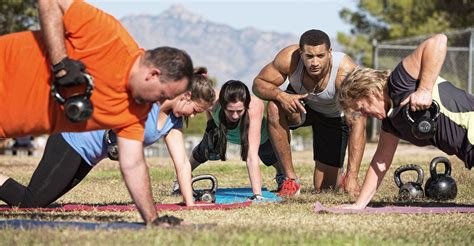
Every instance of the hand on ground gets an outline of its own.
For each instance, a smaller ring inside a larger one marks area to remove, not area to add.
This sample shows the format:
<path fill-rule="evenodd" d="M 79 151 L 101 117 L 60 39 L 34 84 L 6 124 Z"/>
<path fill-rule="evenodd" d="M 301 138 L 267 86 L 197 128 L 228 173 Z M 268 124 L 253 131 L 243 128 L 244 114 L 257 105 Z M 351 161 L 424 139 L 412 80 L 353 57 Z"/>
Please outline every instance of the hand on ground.
<path fill-rule="evenodd" d="M 362 207 L 354 203 L 355 204 L 343 204 L 335 206 L 334 206 L 335 208 L 344 209 L 361 210 L 365 208 L 363 207 Z"/>
<path fill-rule="evenodd" d="M 348 193 L 351 197 L 357 198 L 359 196 L 360 192 L 360 187 L 357 178 L 353 178 L 349 176 L 348 175 L 345 179 L 344 186 L 344 192 Z"/>

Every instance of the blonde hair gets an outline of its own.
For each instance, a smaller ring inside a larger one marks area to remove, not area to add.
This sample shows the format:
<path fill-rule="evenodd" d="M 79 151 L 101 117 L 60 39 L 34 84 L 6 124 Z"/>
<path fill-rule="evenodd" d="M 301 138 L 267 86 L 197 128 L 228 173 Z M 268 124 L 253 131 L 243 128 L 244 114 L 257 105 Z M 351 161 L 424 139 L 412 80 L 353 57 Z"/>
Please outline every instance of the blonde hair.
<path fill-rule="evenodd" d="M 347 111 L 354 103 L 355 101 L 363 98 L 367 98 L 373 93 L 383 93 L 383 90 L 387 83 L 388 78 L 390 71 L 388 70 L 377 70 L 369 68 L 356 68 L 354 71 L 348 74 L 341 84 L 341 88 L 338 92 L 338 99 L 339 105 L 343 111 Z"/>

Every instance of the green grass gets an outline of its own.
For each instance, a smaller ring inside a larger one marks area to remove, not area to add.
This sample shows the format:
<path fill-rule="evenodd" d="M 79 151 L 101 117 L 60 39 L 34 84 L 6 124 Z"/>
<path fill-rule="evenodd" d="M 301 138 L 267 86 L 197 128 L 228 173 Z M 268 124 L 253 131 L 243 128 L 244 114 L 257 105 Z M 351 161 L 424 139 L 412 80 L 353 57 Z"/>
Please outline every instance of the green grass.
<path fill-rule="evenodd" d="M 192 226 L 176 229 L 150 228 L 138 231 L 132 230 L 88 231 L 69 228 L 24 230 L 0 229 L 0 242 L 4 245 L 126 245 L 131 244 L 152 245 L 275 245 L 287 244 L 298 245 L 471 245 L 474 240 L 474 214 L 403 214 L 353 215 L 318 214 L 313 212 L 313 202 L 318 201 L 328 206 L 352 201 L 346 194 L 335 192 L 313 193 L 312 176 L 314 167 L 311 151 L 295 154 L 295 168 L 302 181 L 302 194 L 279 203 L 269 203 L 255 204 L 247 208 L 231 210 L 181 211 L 161 213 L 181 217 L 186 221 L 198 224 L 215 224 L 205 227 Z M 131 203 L 130 198 L 122 180 L 116 162 L 106 161 L 95 168 L 81 184 L 61 199 L 58 203 L 79 203 L 94 204 Z M 0 213 L 0 219 L 29 219 L 66 221 L 87 221 L 91 222 L 116 221 L 141 222 L 138 212 L 27 212 L 11 211 Z M 399 150 L 392 166 L 373 202 L 395 202 L 398 190 L 393 181 L 393 171 L 400 165 L 414 163 L 421 164 L 428 176 L 428 162 L 440 153 L 429 149 L 405 146 Z M 230 160 L 226 162 L 216 162 L 203 165 L 196 170 L 195 174 L 210 173 L 217 176 L 220 187 L 250 187 L 245 164 L 237 160 Z M 151 168 L 152 186 L 155 200 L 162 202 L 179 202 L 181 198 L 169 195 L 174 177 L 174 169 L 170 160 L 159 158 L 152 158 L 147 161 Z M 460 204 L 474 204 L 474 180 L 472 171 L 468 170 L 454 157 L 449 157 L 453 164 L 453 175 L 458 185 L 458 197 L 453 202 Z M 22 158 L 0 157 L 0 172 L 14 177 L 22 183 L 26 183 L 39 160 L 38 158 Z M 274 170 L 261 164 L 263 185 L 270 189 L 275 189 Z M 360 182 L 362 182 L 374 146 L 369 146 L 366 152 L 360 174 Z M 409 174 L 402 177 L 408 180 L 413 175 Z"/>

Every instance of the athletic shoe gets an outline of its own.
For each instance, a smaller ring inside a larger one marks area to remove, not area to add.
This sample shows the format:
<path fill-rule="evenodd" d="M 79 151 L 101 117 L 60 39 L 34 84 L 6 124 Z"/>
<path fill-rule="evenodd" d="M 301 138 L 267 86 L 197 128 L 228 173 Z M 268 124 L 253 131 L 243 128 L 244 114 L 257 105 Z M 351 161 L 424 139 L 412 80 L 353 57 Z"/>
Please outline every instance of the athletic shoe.
<path fill-rule="evenodd" d="M 278 192 L 278 196 L 282 197 L 285 196 L 290 196 L 299 195 L 301 186 L 297 180 L 286 178 L 283 183 L 280 191 Z"/>
<path fill-rule="evenodd" d="M 277 184 L 277 191 L 278 193 L 281 189 L 286 178 L 287 177 L 283 174 L 276 174 L 275 176 L 275 180 Z"/>
<path fill-rule="evenodd" d="M 173 183 L 171 195 L 181 195 L 180 190 L 179 184 L 177 180 L 174 180 Z"/>

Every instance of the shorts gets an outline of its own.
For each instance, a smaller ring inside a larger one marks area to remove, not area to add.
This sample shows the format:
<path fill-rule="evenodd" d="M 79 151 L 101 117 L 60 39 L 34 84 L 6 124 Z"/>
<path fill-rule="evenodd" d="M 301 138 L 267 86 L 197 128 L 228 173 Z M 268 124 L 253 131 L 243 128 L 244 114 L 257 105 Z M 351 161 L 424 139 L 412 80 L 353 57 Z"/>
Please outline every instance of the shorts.
<path fill-rule="evenodd" d="M 345 121 L 344 117 L 328 117 L 312 109 L 307 105 L 305 105 L 306 112 L 306 120 L 301 124 L 294 127 L 290 127 L 290 131 L 301 127 L 312 126 L 313 136 L 313 160 L 323 163 L 327 165 L 339 168 L 343 167 L 346 150 L 348 144 L 349 132 L 349 128 Z M 288 93 L 292 93 L 292 91 L 287 91 Z M 292 90 L 291 86 L 288 90 Z"/>
<path fill-rule="evenodd" d="M 203 138 L 199 144 L 193 149 L 192 154 L 193 157 L 197 162 L 202 163 L 206 162 L 209 160 L 220 160 L 219 152 L 219 148 L 217 138 L 218 129 L 214 121 L 211 119 L 208 120 L 206 129 Z M 258 154 L 261 160 L 265 165 L 270 166 L 277 162 L 270 139 L 267 139 L 264 143 L 259 146 Z"/>

